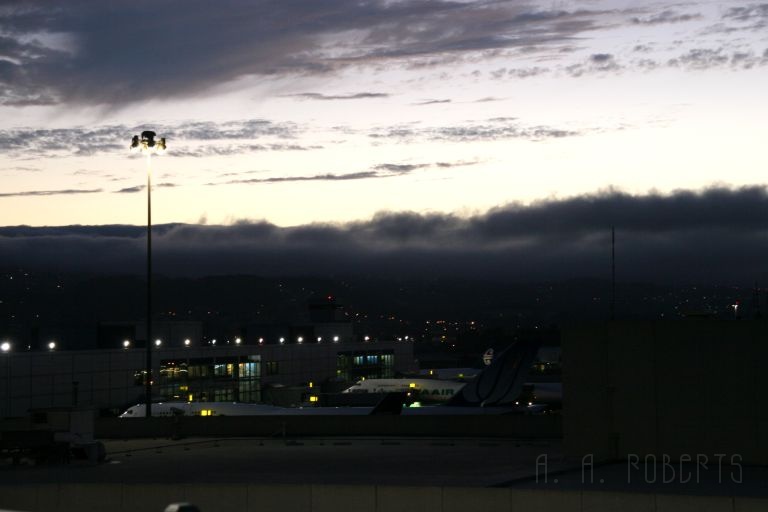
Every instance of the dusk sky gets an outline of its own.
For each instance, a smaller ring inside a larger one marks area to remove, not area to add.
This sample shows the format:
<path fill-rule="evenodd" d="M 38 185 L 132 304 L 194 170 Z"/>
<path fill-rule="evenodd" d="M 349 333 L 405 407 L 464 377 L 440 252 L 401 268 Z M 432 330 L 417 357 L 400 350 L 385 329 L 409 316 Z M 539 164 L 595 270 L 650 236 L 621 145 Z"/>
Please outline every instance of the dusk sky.
<path fill-rule="evenodd" d="M 615 189 L 631 194 L 764 184 L 768 158 L 764 143 L 768 104 L 768 5 L 748 2 L 512 1 L 278 0 L 273 1 L 77 2 L 4 2 L 0 8 L 0 211 L 2 225 L 145 224 L 145 160 L 127 151 L 131 136 L 146 128 L 168 138 L 169 151 L 153 160 L 154 221 L 219 224 L 263 220 L 278 226 L 365 220 L 382 211 L 476 215 L 508 204 L 560 200 Z"/>

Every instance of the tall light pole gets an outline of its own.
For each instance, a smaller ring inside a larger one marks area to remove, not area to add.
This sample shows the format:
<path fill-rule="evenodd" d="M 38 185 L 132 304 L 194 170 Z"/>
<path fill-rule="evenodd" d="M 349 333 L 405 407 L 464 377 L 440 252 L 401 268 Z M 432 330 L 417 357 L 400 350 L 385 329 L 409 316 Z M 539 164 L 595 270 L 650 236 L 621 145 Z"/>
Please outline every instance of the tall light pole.
<path fill-rule="evenodd" d="M 166 149 L 165 137 L 155 141 L 156 134 L 152 131 L 144 131 L 139 135 L 133 136 L 130 148 L 135 151 L 139 151 L 146 155 L 147 169 L 147 275 L 146 304 L 147 308 L 146 317 L 146 352 L 145 385 L 145 417 L 151 417 L 152 375 L 152 271 L 151 244 L 151 156 Z"/>

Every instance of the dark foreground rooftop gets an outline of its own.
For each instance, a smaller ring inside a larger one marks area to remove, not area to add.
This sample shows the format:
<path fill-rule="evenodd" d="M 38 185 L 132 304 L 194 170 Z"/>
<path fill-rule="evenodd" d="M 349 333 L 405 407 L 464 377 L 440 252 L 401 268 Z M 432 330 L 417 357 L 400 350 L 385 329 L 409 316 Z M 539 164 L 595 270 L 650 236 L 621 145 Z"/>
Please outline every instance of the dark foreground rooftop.
<path fill-rule="evenodd" d="M 7 462 L 0 466 L 0 509 L 48 512 L 162 511 L 169 502 L 193 501 L 204 512 L 309 512 L 348 510 L 379 512 L 531 511 L 608 512 L 631 510 L 654 512 L 689 510 L 742 512 L 768 510 L 768 468 L 745 466 L 736 474 L 734 467 L 709 464 L 709 470 L 697 473 L 691 464 L 671 482 L 663 481 L 671 475 L 660 464 L 633 468 L 629 477 L 626 463 L 597 466 L 582 472 L 581 459 L 564 458 L 560 441 L 483 438 L 419 438 L 305 437 L 291 439 L 255 438 L 140 439 L 107 441 L 108 462 L 98 465 L 76 462 L 64 465 L 14 466 Z"/>
<path fill-rule="evenodd" d="M 335 438 L 307 438 L 296 440 L 281 440 L 257 438 L 225 438 L 227 439 L 144 440 L 106 441 L 107 462 L 98 466 L 83 464 L 28 466 L 0 465 L 0 485 L 19 483 L 138 483 L 166 484 L 213 483 L 335 484 L 491 486 L 530 475 L 534 469 L 536 458 L 545 453 L 553 460 L 560 458 L 560 441 L 532 441 L 491 439 Z"/>

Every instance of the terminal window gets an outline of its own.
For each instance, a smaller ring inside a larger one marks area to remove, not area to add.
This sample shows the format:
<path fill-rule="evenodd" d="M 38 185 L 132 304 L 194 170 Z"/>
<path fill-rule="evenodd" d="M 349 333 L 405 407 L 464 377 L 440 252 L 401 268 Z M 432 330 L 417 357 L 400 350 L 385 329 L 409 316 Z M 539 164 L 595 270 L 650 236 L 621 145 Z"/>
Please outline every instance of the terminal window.
<path fill-rule="evenodd" d="M 394 354 L 392 350 L 374 350 L 372 351 L 338 352 L 337 356 L 337 375 L 347 381 L 354 381 L 364 378 L 389 378 L 394 377 Z"/>
<path fill-rule="evenodd" d="M 232 401 L 255 402 L 261 400 L 260 369 L 260 356 L 236 356 L 212 358 L 191 358 L 183 360 L 164 360 L 160 362 L 160 377 L 157 390 L 159 394 L 169 399 L 179 399 L 205 401 Z M 137 380 L 143 381 L 143 376 L 137 372 Z"/>

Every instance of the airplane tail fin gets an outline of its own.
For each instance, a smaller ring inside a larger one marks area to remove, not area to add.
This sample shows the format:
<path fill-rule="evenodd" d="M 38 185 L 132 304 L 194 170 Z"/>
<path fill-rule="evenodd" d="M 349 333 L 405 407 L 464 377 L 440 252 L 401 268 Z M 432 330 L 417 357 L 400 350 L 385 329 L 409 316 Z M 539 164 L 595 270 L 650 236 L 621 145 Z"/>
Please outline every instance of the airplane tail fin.
<path fill-rule="evenodd" d="M 539 349 L 539 343 L 535 341 L 524 341 L 520 340 L 494 358 L 489 366 L 468 383 L 446 404 L 450 406 L 500 406 L 513 404 L 520 396 L 524 381 Z"/>

